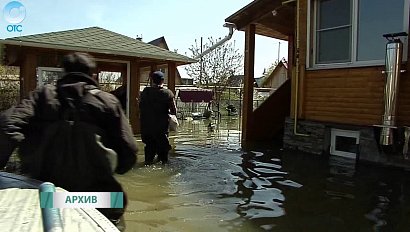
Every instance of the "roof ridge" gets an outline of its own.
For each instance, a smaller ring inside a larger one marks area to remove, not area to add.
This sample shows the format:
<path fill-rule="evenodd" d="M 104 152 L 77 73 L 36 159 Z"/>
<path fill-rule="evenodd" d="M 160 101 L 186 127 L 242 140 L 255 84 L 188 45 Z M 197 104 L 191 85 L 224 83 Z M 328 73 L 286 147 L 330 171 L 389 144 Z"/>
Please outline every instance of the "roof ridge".
<path fill-rule="evenodd" d="M 120 36 L 124 38 L 130 39 L 130 41 L 132 40 L 134 42 L 139 43 L 150 46 L 155 47 L 157 49 L 159 49 L 167 52 L 171 52 L 177 55 L 185 57 L 184 55 L 177 53 L 173 51 L 168 50 L 170 49 L 165 49 L 155 45 L 154 44 L 146 43 L 140 40 L 133 38 L 129 36 L 118 33 L 104 28 L 96 27 L 94 27 L 100 29 L 115 35 Z M 163 36 L 162 36 L 157 39 L 159 39 L 163 38 L 165 41 L 165 37 Z"/>
<path fill-rule="evenodd" d="M 83 31 L 88 30 L 93 28 L 98 29 L 104 29 L 96 26 L 91 26 L 93 27 L 90 27 L 74 29 L 63 30 L 51 32 L 39 33 L 28 35 L 20 36 L 5 38 L 6 40 L 9 39 L 25 38 L 35 36 L 40 36 L 38 35 L 45 36 L 51 34 L 62 33 L 66 33 L 76 31 Z"/>

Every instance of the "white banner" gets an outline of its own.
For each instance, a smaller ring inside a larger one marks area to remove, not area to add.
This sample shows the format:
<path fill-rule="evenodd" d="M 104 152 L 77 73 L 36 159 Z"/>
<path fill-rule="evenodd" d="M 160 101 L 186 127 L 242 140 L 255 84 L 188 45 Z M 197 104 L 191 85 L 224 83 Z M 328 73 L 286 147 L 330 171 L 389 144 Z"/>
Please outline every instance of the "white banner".
<path fill-rule="evenodd" d="M 53 201 L 53 208 L 111 208 L 111 192 L 54 192 Z"/>

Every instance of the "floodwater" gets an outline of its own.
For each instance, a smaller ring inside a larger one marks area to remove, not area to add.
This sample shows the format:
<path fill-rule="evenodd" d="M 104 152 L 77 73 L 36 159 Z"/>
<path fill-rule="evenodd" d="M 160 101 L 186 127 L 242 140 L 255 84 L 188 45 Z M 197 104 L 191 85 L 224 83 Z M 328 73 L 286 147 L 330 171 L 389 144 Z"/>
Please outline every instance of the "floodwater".
<path fill-rule="evenodd" d="M 338 158 L 297 153 L 274 148 L 263 151 L 242 151 L 240 147 L 240 135 L 239 118 L 225 118 L 213 130 L 208 130 L 208 121 L 183 121 L 178 132 L 170 135 L 174 148 L 170 157 L 170 164 L 165 166 L 158 165 L 143 167 L 143 150 L 141 140 L 137 167 L 125 175 L 118 177 L 127 192 L 129 203 L 125 217 L 127 231 L 287 231 L 410 231 L 410 172 L 372 166 L 357 165 L 352 161 Z"/>

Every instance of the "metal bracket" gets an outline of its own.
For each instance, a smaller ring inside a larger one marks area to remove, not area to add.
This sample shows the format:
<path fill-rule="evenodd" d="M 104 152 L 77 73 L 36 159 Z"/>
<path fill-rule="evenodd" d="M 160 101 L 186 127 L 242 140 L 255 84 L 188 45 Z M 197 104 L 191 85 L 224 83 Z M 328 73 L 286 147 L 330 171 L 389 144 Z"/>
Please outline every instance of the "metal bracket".
<path fill-rule="evenodd" d="M 388 71 L 382 70 L 381 73 L 384 74 L 392 72 L 393 71 Z M 400 70 L 400 73 L 403 73 L 407 71 L 408 70 Z"/>
<path fill-rule="evenodd" d="M 399 127 L 395 126 L 383 125 L 373 125 L 374 127 L 385 128 L 397 129 Z"/>

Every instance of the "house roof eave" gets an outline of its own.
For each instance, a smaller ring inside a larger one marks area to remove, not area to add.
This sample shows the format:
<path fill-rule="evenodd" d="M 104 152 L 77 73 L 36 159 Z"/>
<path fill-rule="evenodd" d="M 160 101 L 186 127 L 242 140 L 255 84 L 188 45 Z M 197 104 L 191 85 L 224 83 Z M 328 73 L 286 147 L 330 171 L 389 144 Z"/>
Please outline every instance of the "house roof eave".
<path fill-rule="evenodd" d="M 237 29 L 243 31 L 247 25 L 251 24 L 255 24 L 255 33 L 261 35 L 283 40 L 288 40 L 289 35 L 293 34 L 294 28 L 294 19 L 293 6 L 283 5 L 282 0 L 255 0 L 228 17 L 224 21 L 235 24 Z M 274 10 L 279 12 L 274 16 L 272 13 Z"/>

